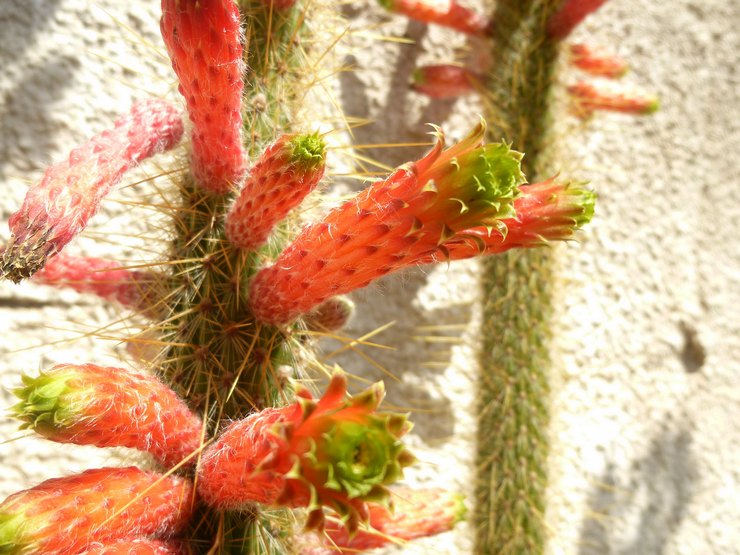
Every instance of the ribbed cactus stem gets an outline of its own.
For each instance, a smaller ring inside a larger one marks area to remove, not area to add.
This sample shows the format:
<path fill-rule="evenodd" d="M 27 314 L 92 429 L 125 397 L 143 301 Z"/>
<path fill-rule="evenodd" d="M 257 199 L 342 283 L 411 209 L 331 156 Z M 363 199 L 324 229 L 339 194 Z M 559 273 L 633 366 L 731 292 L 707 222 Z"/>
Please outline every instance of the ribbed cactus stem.
<path fill-rule="evenodd" d="M 255 322 L 247 303 L 248 284 L 257 267 L 276 255 L 282 233 L 262 247 L 263 238 L 245 250 L 229 238 L 224 224 L 239 187 L 239 159 L 250 157 L 250 167 L 269 144 L 290 130 L 296 105 L 306 92 L 299 82 L 306 66 L 306 46 L 301 44 L 303 17 L 300 7 L 254 0 L 209 0 L 205 2 L 164 0 L 163 34 L 171 54 L 193 125 L 190 171 L 179 181 L 180 196 L 172 211 L 174 230 L 169 265 L 171 290 L 165 294 L 170 312 L 157 326 L 167 346 L 154 362 L 164 379 L 205 422 L 207 440 L 219 432 L 221 422 L 241 418 L 254 411 L 285 402 L 283 365 L 293 366 L 288 341 L 292 341 L 282 330 Z M 266 513 L 255 507 L 239 512 L 201 507 L 187 534 L 196 552 L 266 554 L 287 553 L 294 520 L 274 509 Z M 221 130 L 227 131 L 228 148 L 223 151 L 225 164 L 222 168 L 213 149 L 219 146 L 200 139 L 217 136 Z M 228 42 L 223 48 L 201 48 L 199 39 L 212 40 L 205 33 L 214 33 Z M 204 25 L 190 25 L 201 11 L 221 15 L 203 19 Z M 235 115 L 232 108 L 238 104 L 231 96 L 235 90 L 242 91 L 241 107 Z M 239 43 L 244 63 L 236 63 L 232 55 Z M 240 27 L 235 31 L 233 13 L 238 8 Z M 242 142 L 238 149 L 231 140 L 240 135 Z M 234 129 L 234 116 L 239 115 L 239 130 Z"/>
<path fill-rule="evenodd" d="M 543 553 L 546 535 L 545 520 L 545 490 L 547 481 L 549 362 L 548 344 L 551 295 L 552 254 L 544 249 L 513 251 L 486 259 L 483 264 L 483 313 L 478 435 L 476 502 L 473 518 L 475 529 L 475 553 L 483 555 L 530 555 Z M 547 21 L 560 5 L 559 0 L 497 0 L 494 14 L 492 53 L 495 63 L 489 74 L 491 104 L 496 110 L 487 118 L 499 125 L 491 129 L 491 137 L 504 137 L 513 142 L 513 147 L 527 153 L 523 163 L 530 182 L 549 177 L 542 173 L 547 166 L 543 152 L 551 136 L 548 132 L 550 92 L 557 53 L 556 45 L 547 37 Z"/>

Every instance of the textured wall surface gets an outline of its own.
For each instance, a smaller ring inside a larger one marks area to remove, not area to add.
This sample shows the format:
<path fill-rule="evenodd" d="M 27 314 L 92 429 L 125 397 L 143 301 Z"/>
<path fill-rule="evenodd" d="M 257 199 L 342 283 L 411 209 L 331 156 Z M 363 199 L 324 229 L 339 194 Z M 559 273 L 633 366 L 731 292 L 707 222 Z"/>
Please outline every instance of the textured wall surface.
<path fill-rule="evenodd" d="M 603 114 L 586 124 L 569 122 L 559 139 L 568 146 L 562 176 L 591 180 L 599 195 L 596 218 L 576 243 L 557 247 L 562 268 L 555 337 L 556 381 L 550 512 L 551 554 L 739 554 L 740 488 L 740 334 L 740 191 L 737 186 L 740 115 L 738 66 L 740 9 L 734 2 L 687 0 L 647 4 L 636 0 L 612 0 L 574 36 L 616 51 L 632 62 L 624 84 L 659 93 L 664 108 L 653 117 L 639 120 Z M 0 5 L 0 205 L 3 222 L 22 201 L 27 184 L 41 176 L 44 166 L 104 127 L 136 98 L 172 93 L 174 83 L 158 36 L 157 1 L 5 0 Z M 476 262 L 414 270 L 358 293 L 359 313 L 347 334 L 358 338 L 392 321 L 394 325 L 368 340 L 394 349 L 358 345 L 335 354 L 340 344 L 326 344 L 325 357 L 369 379 L 386 379 L 391 405 L 412 411 L 416 426 L 411 441 L 422 463 L 409 474 L 412 482 L 470 489 L 477 308 Z M 430 101 L 408 91 L 407 84 L 415 65 L 455 59 L 481 61 L 485 46 L 381 12 L 373 2 L 351 2 L 341 8 L 353 22 L 337 54 L 339 63 L 355 69 L 338 73 L 334 93 L 348 115 L 372 121 L 353 131 L 356 144 L 428 142 L 426 121 L 442 125 L 454 140 L 463 136 L 480 110 L 474 100 Z M 128 365 L 125 349 L 115 340 L 124 330 L 113 307 L 86 296 L 32 286 L 0 284 L 0 381 L 5 388 L 18 384 L 18 375 L 69 360 Z M 49 477 L 112 461 L 102 450 L 52 446 L 16 431 L 12 421 L 0 425 L 0 497 Z M 136 185 L 119 190 L 84 238 L 69 247 L 87 253 L 115 255 L 131 261 L 147 259 L 152 242 L 145 209 L 134 207 L 148 189 Z M 462 525 L 456 532 L 402 549 L 406 553 L 470 553 L 469 529 Z M 392 166 L 419 155 L 423 147 L 367 148 L 360 153 Z M 141 171 L 155 176 L 159 170 L 151 164 Z M 564 84 L 578 77 L 563 73 Z M 13 401 L 2 393 L 3 407 Z"/>

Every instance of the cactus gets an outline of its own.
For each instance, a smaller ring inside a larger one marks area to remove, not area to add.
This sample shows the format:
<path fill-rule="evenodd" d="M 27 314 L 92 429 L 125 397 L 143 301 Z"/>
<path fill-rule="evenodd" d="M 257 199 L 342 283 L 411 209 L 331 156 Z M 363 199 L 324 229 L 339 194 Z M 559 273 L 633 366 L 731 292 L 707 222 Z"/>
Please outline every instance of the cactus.
<path fill-rule="evenodd" d="M 380 384 L 349 398 L 345 375 L 336 370 L 321 398 L 310 394 L 305 329 L 336 330 L 354 310 L 342 295 L 409 266 L 529 249 L 569 237 L 593 215 L 593 193 L 582 185 L 545 177 L 528 185 L 521 170 L 522 154 L 505 143 L 486 143 L 486 124 L 481 121 L 465 139 L 446 148 L 442 131 L 428 155 L 401 166 L 298 232 L 292 213 L 323 179 L 326 160 L 325 139 L 299 117 L 309 32 L 302 3 L 268 0 L 162 0 L 161 31 L 188 111 L 183 117 L 166 101 L 147 100 L 48 171 L 10 220 L 12 238 L 2 255 L 2 275 L 14 281 L 29 277 L 45 285 L 67 286 L 121 303 L 151 324 L 149 332 L 162 349 L 148 359 L 155 376 L 87 363 L 65 364 L 23 381 L 15 411 L 22 424 L 52 441 L 132 448 L 153 455 L 158 471 L 104 468 L 52 480 L 10 496 L 0 506 L 0 553 L 292 553 L 311 548 L 301 529 L 316 529 L 328 538 L 317 549 L 365 549 L 447 530 L 461 518 L 460 499 L 454 495 L 392 488 L 413 458 L 400 439 L 410 429 L 405 415 L 377 411 L 384 393 Z M 502 56 L 489 77 L 497 127 L 490 135 L 510 135 L 537 175 L 546 131 L 547 94 L 557 47 L 545 27 L 555 6 L 501 1 L 493 24 L 454 1 L 435 6 L 406 0 L 388 3 L 393 10 L 479 36 L 494 32 L 492 43 Z M 187 127 L 185 170 L 173 172 L 168 199 L 170 248 L 146 270 L 123 268 L 109 260 L 59 253 L 79 233 L 132 164 L 176 145 Z M 502 310 L 500 320 L 519 327 L 495 328 L 489 311 L 485 342 L 497 341 L 518 365 L 525 357 L 544 358 L 544 331 L 530 324 L 547 312 L 547 254 L 508 254 L 489 270 L 493 285 L 516 286 L 516 303 Z M 540 551 L 544 446 L 536 444 L 523 455 L 512 450 L 492 459 L 506 461 L 504 498 L 489 510 L 499 543 L 527 528 L 523 546 Z M 546 381 L 511 364 L 503 378 L 493 371 L 481 381 L 500 382 L 525 399 L 524 429 L 539 443 L 545 424 Z M 510 434 L 493 442 L 493 449 L 507 448 L 522 426 L 503 413 L 489 429 Z M 513 65 L 523 66 L 526 79 L 512 88 Z M 396 496 L 410 500 L 391 512 L 387 502 Z M 499 414 L 486 399 L 484 415 Z M 533 311 L 510 313 L 523 302 Z M 529 456 L 533 467 L 513 468 Z M 526 503 L 511 502 L 526 489 Z M 497 268 L 519 268 L 499 277 Z"/>

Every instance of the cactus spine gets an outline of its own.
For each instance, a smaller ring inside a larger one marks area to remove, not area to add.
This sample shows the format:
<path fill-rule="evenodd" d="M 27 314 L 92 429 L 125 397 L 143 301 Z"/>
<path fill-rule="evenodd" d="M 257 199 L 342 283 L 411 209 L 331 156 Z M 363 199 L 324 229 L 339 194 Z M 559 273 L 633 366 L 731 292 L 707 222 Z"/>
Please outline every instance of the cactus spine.
<path fill-rule="evenodd" d="M 546 536 L 544 516 L 547 477 L 549 369 L 548 338 L 553 266 L 552 254 L 546 250 L 534 249 L 509 252 L 483 261 L 483 321 L 479 400 L 476 505 L 473 517 L 476 532 L 475 552 L 481 554 L 509 555 L 543 553 Z M 497 0 L 493 17 L 492 56 L 496 61 L 488 76 L 492 125 L 490 137 L 505 137 L 513 142 L 513 147 L 527 153 L 523 163 L 529 179 L 546 178 L 545 141 L 549 140 L 549 105 L 558 45 L 547 37 L 547 22 L 561 3 L 557 0 Z"/>

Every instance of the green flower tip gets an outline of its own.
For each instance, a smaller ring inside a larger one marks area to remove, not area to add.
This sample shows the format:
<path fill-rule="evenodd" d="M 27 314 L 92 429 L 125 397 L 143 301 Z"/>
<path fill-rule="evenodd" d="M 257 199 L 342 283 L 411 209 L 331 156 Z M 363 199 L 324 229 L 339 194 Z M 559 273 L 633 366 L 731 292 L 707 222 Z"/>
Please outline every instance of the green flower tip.
<path fill-rule="evenodd" d="M 453 507 L 452 514 L 453 514 L 451 526 L 453 526 L 456 524 L 465 520 L 467 515 L 467 507 L 465 503 L 465 495 L 458 493 L 453 495 L 452 501 Z"/>
<path fill-rule="evenodd" d="M 521 160 L 524 155 L 511 149 L 504 143 L 491 143 L 450 160 L 450 164 L 456 171 L 450 174 L 450 178 L 460 180 L 461 194 L 454 199 L 462 205 L 461 212 L 469 210 L 486 215 L 486 219 L 494 218 L 499 219 L 514 217 L 515 213 L 513 203 L 519 192 L 519 186 L 525 182 L 525 177 L 521 170 Z"/>
<path fill-rule="evenodd" d="M 74 423 L 79 415 L 79 407 L 75 401 L 79 399 L 80 390 L 72 389 L 71 381 L 77 376 L 72 367 L 67 369 L 61 368 L 55 372 L 41 373 L 38 377 L 22 376 L 23 386 L 12 391 L 21 401 L 11 408 L 11 413 L 22 422 L 21 429 L 31 428 L 39 432 L 50 427 L 54 429 L 66 427 Z"/>
<path fill-rule="evenodd" d="M 314 170 L 323 165 L 325 160 L 326 146 L 325 142 L 321 136 L 317 133 L 311 134 L 303 134 L 297 135 L 291 139 L 289 143 L 291 151 L 291 163 L 305 172 L 309 172 Z"/>
<path fill-rule="evenodd" d="M 378 487 L 393 483 L 402 477 L 404 467 L 410 463 L 408 453 L 396 435 L 389 430 L 396 427 L 397 415 L 369 415 L 364 422 L 348 421 L 339 421 L 324 437 L 326 442 L 322 453 L 327 465 L 328 478 L 325 484 L 326 488 L 345 492 L 349 498 L 376 498 L 378 494 Z"/>
<path fill-rule="evenodd" d="M 18 553 L 23 553 L 27 547 L 22 543 L 24 529 L 28 518 L 22 514 L 0 513 L 0 555 L 10 555 Z"/>
<path fill-rule="evenodd" d="M 644 113 L 647 115 L 652 114 L 656 112 L 660 109 L 660 102 L 659 98 L 655 97 L 650 101 L 645 109 Z"/>
<path fill-rule="evenodd" d="M 594 192 L 586 187 L 585 184 L 569 185 L 567 192 L 568 202 L 573 206 L 572 214 L 574 221 L 574 225 L 575 229 L 579 229 L 589 223 L 593 217 L 595 208 L 596 196 Z"/>
<path fill-rule="evenodd" d="M 378 0 L 378 4 L 385 9 L 390 10 L 394 10 L 395 8 L 395 0 Z"/>

